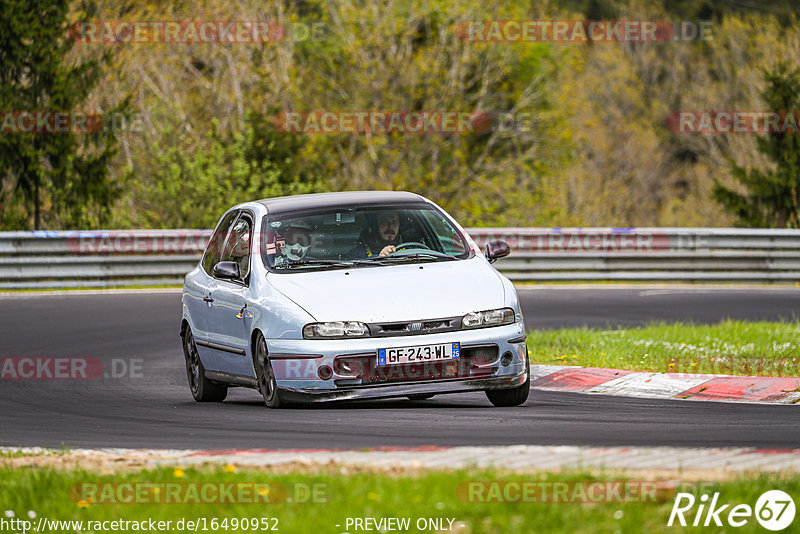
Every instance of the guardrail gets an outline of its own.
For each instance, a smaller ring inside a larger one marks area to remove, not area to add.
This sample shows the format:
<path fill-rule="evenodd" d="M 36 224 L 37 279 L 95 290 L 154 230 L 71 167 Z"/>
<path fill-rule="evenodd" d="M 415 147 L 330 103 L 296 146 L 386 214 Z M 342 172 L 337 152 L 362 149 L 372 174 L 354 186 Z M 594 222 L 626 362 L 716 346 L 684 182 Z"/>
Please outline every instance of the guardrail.
<path fill-rule="evenodd" d="M 467 230 L 479 247 L 497 238 L 507 241 L 512 249 L 512 255 L 497 262 L 497 268 L 514 281 L 657 281 L 712 282 L 800 282 L 800 230 L 762 230 L 691 228 L 592 228 L 570 229 L 512 228 L 472 228 Z M 97 287 L 128 285 L 180 285 L 185 274 L 195 266 L 211 234 L 209 230 L 136 230 L 132 231 L 72 231 L 0 232 L 0 288 Z"/>

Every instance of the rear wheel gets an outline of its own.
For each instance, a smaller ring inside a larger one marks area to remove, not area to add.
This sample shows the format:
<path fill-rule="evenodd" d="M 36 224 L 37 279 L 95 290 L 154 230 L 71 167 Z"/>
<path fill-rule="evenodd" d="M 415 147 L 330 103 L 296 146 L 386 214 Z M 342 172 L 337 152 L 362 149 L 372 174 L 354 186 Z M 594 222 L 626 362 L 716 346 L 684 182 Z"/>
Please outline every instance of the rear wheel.
<path fill-rule="evenodd" d="M 221 402 L 226 398 L 228 390 L 227 386 L 221 385 L 213 382 L 207 379 L 204 374 L 205 370 L 199 356 L 191 329 L 187 327 L 183 340 L 183 347 L 186 363 L 187 375 L 191 392 L 194 399 L 199 402 Z"/>
<path fill-rule="evenodd" d="M 266 343 L 263 335 L 259 333 L 255 343 L 255 363 L 258 387 L 266 404 L 270 408 L 279 408 L 285 405 L 281 398 L 277 386 L 277 382 L 272 369 L 271 363 L 268 357 Z"/>
<path fill-rule="evenodd" d="M 527 357 L 526 355 L 525 364 L 527 368 L 527 377 L 525 382 L 519 386 L 510 389 L 490 390 L 485 391 L 489 400 L 494 406 L 501 407 L 507 407 L 518 406 L 524 403 L 528 398 L 530 390 L 530 370 Z"/>

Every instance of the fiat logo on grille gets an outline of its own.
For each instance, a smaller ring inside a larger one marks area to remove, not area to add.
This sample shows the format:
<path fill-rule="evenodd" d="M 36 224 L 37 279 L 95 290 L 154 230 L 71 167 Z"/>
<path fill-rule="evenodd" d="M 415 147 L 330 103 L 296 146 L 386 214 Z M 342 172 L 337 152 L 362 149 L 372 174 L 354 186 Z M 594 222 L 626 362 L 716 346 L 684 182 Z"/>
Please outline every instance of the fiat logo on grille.
<path fill-rule="evenodd" d="M 422 327 L 423 322 L 412 322 L 411 325 L 411 330 L 414 331 L 420 331 Z"/>

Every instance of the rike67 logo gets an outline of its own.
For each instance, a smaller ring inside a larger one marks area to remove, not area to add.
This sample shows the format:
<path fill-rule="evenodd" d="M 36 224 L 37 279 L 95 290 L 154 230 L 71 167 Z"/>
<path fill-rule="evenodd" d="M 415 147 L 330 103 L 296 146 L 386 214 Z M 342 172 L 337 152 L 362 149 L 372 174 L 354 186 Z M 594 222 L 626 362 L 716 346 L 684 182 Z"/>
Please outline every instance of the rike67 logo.
<path fill-rule="evenodd" d="M 667 525 L 672 526 L 676 523 L 682 526 L 716 526 L 721 527 L 726 524 L 732 527 L 740 527 L 746 525 L 755 517 L 756 521 L 764 528 L 771 531 L 780 531 L 786 529 L 794 520 L 796 511 L 793 499 L 786 492 L 779 490 L 770 490 L 762 494 L 756 502 L 754 508 L 747 504 L 720 504 L 720 492 L 716 492 L 709 498 L 709 494 L 703 494 L 697 499 L 692 493 L 677 493 Z"/>

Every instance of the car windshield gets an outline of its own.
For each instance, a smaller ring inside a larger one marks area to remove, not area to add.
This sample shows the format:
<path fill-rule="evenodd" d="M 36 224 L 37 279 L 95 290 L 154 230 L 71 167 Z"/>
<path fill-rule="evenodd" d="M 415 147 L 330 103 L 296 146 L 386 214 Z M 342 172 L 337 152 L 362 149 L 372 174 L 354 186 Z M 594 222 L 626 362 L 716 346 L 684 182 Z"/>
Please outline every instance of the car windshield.
<path fill-rule="evenodd" d="M 360 267 L 364 268 L 405 263 L 450 261 L 467 258 L 470 253 L 469 244 L 460 231 L 436 207 L 425 205 L 388 205 L 384 206 L 354 207 L 265 216 L 262 227 L 262 259 L 270 270 L 293 271 Z"/>

